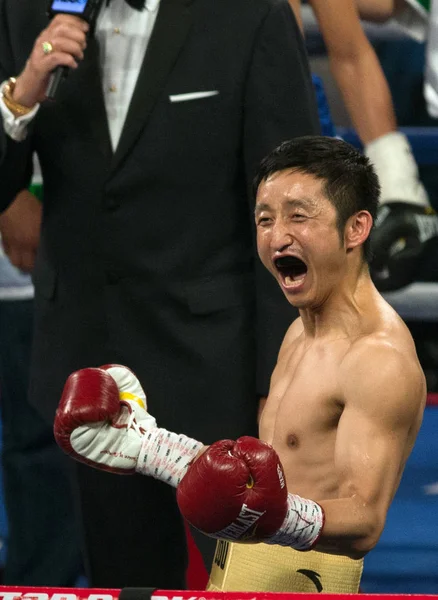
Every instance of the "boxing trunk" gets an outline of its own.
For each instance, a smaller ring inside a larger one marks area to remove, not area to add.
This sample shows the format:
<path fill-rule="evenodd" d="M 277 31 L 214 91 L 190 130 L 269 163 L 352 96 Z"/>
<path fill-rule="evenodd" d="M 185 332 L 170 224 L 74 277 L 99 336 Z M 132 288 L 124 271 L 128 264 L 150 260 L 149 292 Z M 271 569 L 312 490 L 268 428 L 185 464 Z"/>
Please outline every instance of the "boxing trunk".
<path fill-rule="evenodd" d="M 338 556 L 314 551 L 300 552 L 288 547 L 263 544 L 238 544 L 220 540 L 217 544 L 216 551 L 207 590 L 212 591 L 251 591 L 325 593 L 358 593 L 363 567 L 363 559 L 354 560 L 344 556 Z"/>

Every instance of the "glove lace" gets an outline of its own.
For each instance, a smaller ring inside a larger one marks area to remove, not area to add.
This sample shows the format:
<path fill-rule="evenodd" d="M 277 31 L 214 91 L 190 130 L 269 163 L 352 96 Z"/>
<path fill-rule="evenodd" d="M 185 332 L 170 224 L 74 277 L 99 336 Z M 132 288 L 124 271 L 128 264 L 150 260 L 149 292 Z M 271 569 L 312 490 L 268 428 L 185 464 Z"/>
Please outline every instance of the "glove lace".
<path fill-rule="evenodd" d="M 140 437 L 142 437 L 145 431 L 139 424 L 136 419 L 136 415 L 134 410 L 131 410 L 129 416 L 126 426 L 126 433 L 128 433 L 131 429 L 135 431 Z"/>

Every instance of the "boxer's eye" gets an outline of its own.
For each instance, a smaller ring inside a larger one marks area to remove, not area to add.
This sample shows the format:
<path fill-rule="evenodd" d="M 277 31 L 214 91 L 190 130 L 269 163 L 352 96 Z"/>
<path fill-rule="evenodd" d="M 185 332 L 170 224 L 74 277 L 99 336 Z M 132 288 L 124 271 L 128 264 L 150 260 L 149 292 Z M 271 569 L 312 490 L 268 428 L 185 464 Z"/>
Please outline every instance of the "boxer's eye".
<path fill-rule="evenodd" d="M 307 272 L 307 265 L 300 259 L 296 257 L 292 256 L 285 256 L 279 258 L 275 261 L 275 265 L 279 272 L 284 276 L 288 276 L 293 279 L 302 275 Z"/>

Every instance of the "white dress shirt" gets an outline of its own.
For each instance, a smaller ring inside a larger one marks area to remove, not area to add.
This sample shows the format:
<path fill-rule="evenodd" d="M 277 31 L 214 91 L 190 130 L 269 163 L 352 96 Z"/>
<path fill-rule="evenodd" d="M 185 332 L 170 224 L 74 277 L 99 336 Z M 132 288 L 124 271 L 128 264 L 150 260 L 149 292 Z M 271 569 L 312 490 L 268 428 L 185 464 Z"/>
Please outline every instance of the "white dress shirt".
<path fill-rule="evenodd" d="M 138 11 L 133 9 L 123 0 L 112 0 L 109 7 L 104 6 L 100 13 L 96 27 L 96 34 L 99 44 L 99 54 L 103 91 L 113 149 L 117 147 L 141 66 L 157 16 L 160 0 L 146 0 L 146 10 Z M 31 112 L 24 116 L 15 118 L 5 105 L 1 92 L 5 81 L 0 89 L 0 111 L 2 115 L 6 133 L 17 142 L 26 139 L 28 125 L 38 112 L 39 105 L 35 106 Z"/>

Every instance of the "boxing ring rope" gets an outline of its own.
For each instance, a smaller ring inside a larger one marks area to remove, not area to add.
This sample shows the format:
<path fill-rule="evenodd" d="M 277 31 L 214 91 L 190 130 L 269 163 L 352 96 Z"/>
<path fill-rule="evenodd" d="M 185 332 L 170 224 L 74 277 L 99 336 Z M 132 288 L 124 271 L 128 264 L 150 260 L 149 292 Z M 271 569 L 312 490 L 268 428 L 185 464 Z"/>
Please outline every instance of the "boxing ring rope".
<path fill-rule="evenodd" d="M 316 593 L 229 592 L 164 590 L 148 588 L 103 589 L 95 588 L 60 588 L 13 586 L 0 586 L 0 600 L 291 600 L 296 597 L 302 600 L 320 600 L 321 595 Z M 367 594 L 324 594 L 324 596 L 332 597 L 336 600 L 350 600 L 357 595 L 362 600 L 438 600 L 438 596 L 426 594 Z"/>

